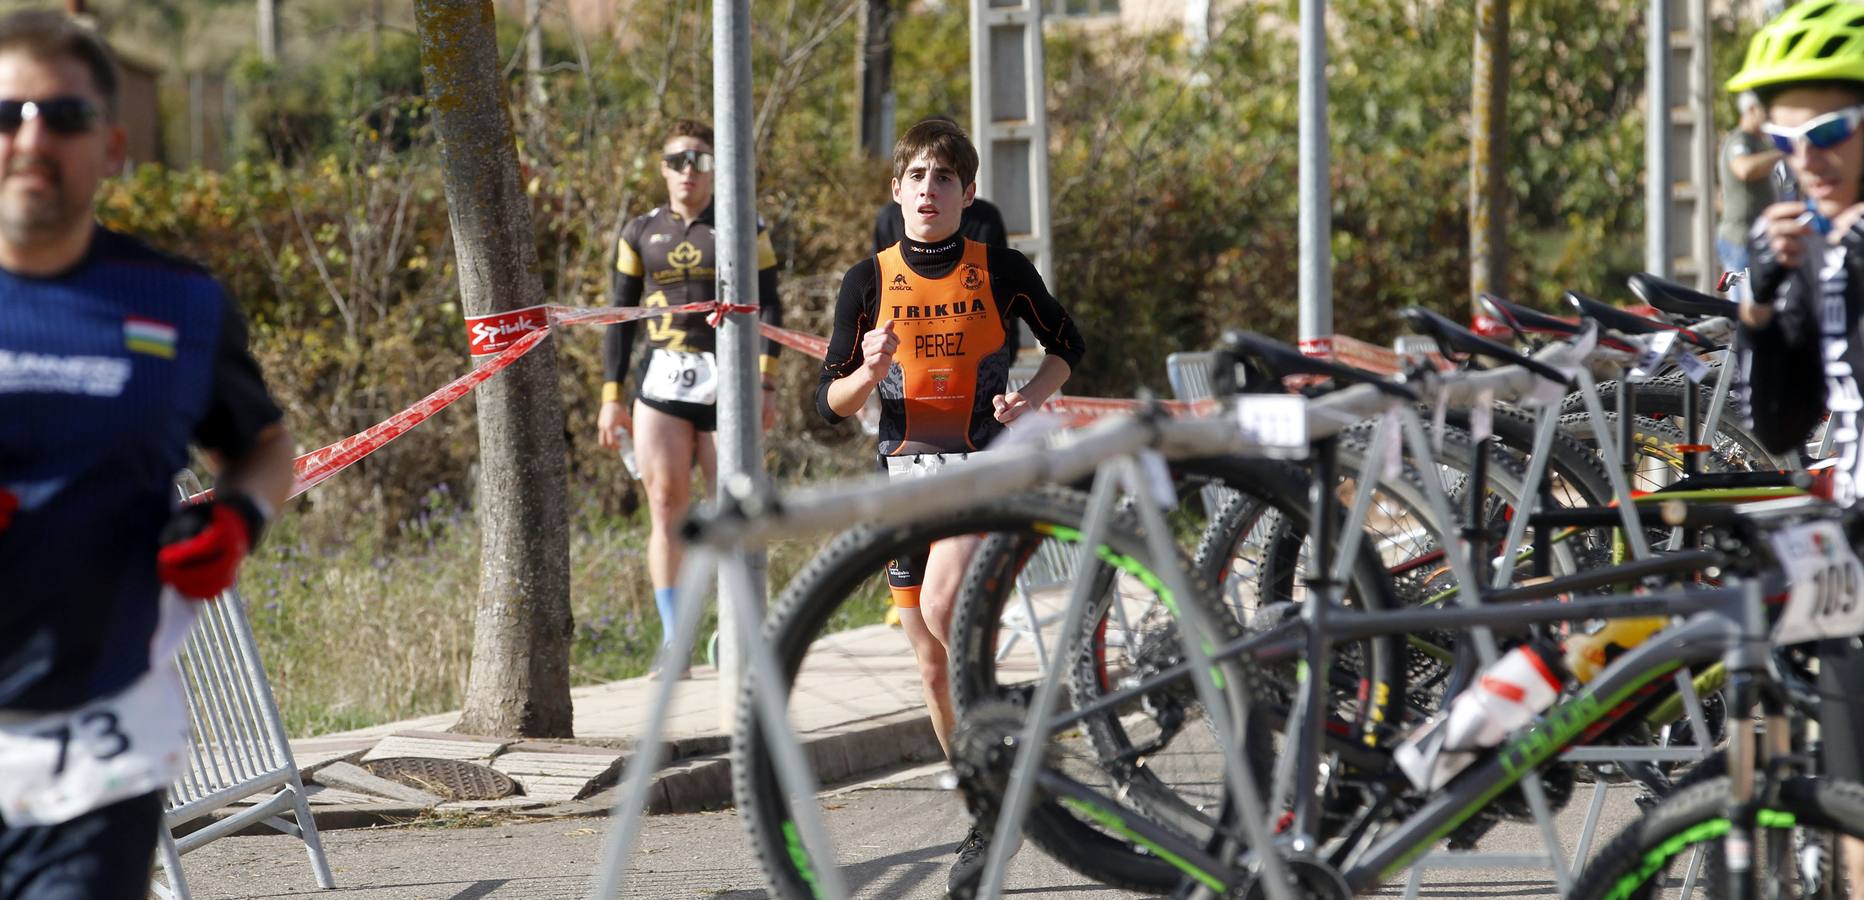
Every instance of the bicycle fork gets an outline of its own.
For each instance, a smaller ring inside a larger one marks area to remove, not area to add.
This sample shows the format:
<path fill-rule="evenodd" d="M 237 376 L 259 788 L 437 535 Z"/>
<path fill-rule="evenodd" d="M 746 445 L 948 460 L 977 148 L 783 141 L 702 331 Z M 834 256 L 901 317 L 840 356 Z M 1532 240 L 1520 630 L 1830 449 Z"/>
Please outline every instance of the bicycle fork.
<path fill-rule="evenodd" d="M 1729 900 L 1757 900 L 1760 896 L 1755 869 L 1756 843 L 1762 836 L 1757 825 L 1775 789 L 1774 764 L 1786 761 L 1791 751 L 1791 734 L 1783 696 L 1769 686 L 1770 644 L 1761 588 L 1757 581 L 1749 581 L 1745 589 L 1742 639 L 1729 648 L 1724 659 L 1730 695 L 1728 767 L 1730 791 L 1726 812 L 1729 825 L 1722 848 L 1729 883 L 1725 886 Z M 1770 871 L 1778 873 L 1794 863 L 1782 858 L 1782 849 L 1790 851 L 1790 843 L 1764 839 Z M 1764 715 L 1766 734 L 1757 736 L 1754 713 L 1758 707 Z M 1778 895 L 1779 880 L 1770 878 L 1771 895 Z"/>

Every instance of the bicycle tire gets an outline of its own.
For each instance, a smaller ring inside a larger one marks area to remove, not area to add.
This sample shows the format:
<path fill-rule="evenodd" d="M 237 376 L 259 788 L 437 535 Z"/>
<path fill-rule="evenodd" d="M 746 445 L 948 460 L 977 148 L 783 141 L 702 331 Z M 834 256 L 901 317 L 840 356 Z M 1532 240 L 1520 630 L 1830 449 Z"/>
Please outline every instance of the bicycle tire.
<path fill-rule="evenodd" d="M 953 616 L 950 654 L 954 700 L 961 716 L 1017 694 L 999 681 L 995 657 L 1002 631 L 1003 612 L 1018 574 L 1046 535 L 997 533 L 984 540 L 967 571 Z M 1080 818 L 1056 807 L 1061 817 L 1051 817 L 1037 829 L 1034 816 L 1024 834 L 1052 857 L 1079 874 L 1108 885 L 1144 892 L 1167 891 L 1182 875 L 1182 870 L 1130 841 L 1084 824 Z M 1118 717 L 1133 710 L 1129 705 L 1118 712 L 1091 717 L 1081 722 L 1093 746 L 1092 758 L 1082 762 L 1113 783 L 1109 795 L 1189 837 L 1205 841 L 1216 817 L 1202 816 L 1195 801 L 1180 796 L 1179 789 L 1158 774 L 1175 755 L 1174 748 L 1160 747 L 1140 765 L 1117 766 L 1103 756 L 1111 749 L 1100 738 L 1123 727 Z M 1111 615 L 1116 571 L 1102 564 L 1094 569 L 1087 621 L 1093 625 L 1070 666 L 1069 698 L 1079 706 L 1103 691 L 1083 691 L 1082 673 L 1091 673 L 1097 688 L 1107 687 L 1106 625 Z M 1222 632 L 1207 647 L 1240 636 L 1242 629 L 1215 601 L 1214 588 L 1197 577 L 1186 560 L 1178 560 L 1191 580 L 1193 601 Z M 1183 704 L 1187 724 L 1210 721 L 1184 681 L 1148 696 Z M 1245 731 L 1242 750 L 1259 778 L 1266 777 L 1266 761 L 1273 756 L 1261 729 Z M 1228 674 L 1223 680 L 1232 722 L 1241 722 L 1243 680 Z M 1177 642 L 1175 626 L 1154 635 L 1167 650 Z M 1160 593 L 1160 602 L 1145 604 L 1147 610 L 1162 611 L 1169 607 L 1161 585 L 1145 586 Z M 1119 525 L 1137 535 L 1137 525 L 1130 511 L 1119 513 Z M 1220 766 L 1200 774 L 1221 784 L 1223 776 Z M 1185 755 L 1210 760 L 1206 747 Z M 1233 673 L 1236 666 L 1224 662 L 1219 671 Z M 1220 790 L 1209 801 L 1221 801 Z"/>
<path fill-rule="evenodd" d="M 1800 463 L 1791 455 L 1772 454 L 1736 417 L 1735 398 L 1731 396 L 1712 441 L 1713 453 L 1727 464 L 1732 471 L 1776 471 L 1797 469 Z M 1658 421 L 1670 422 L 1680 431 L 1685 419 L 1685 404 L 1690 382 L 1681 374 L 1671 374 L 1638 384 L 1634 396 L 1635 414 Z M 1723 369 L 1716 365 L 1700 384 L 1692 385 L 1698 393 L 1698 415 L 1706 416 L 1711 407 L 1716 383 Z M 1604 410 L 1608 413 L 1616 412 L 1618 380 L 1597 383 L 1598 393 Z M 1585 412 L 1583 396 L 1573 392 L 1562 401 L 1561 413 L 1568 414 Z"/>
<path fill-rule="evenodd" d="M 852 592 L 860 590 L 894 557 L 935 540 L 969 534 L 1002 532 L 1078 534 L 1087 508 L 1084 495 L 1057 487 L 992 500 L 961 512 L 888 528 L 858 527 L 838 535 L 785 587 L 765 625 L 763 639 L 773 648 L 783 669 L 782 692 L 791 691 L 809 649 Z M 816 897 L 813 871 L 821 862 L 810 858 L 790 821 L 788 804 L 767 752 L 748 682 L 741 694 L 733 737 L 733 788 L 742 821 L 773 896 L 787 899 Z M 1088 825 L 1052 801 L 1037 800 L 1024 832 L 1044 849 L 1075 845 L 1098 864 L 1087 876 L 1141 890 L 1164 889 L 1174 883 L 1179 871 L 1138 845 Z M 1116 517 L 1101 548 L 1132 565 L 1148 568 L 1146 546 L 1123 518 Z M 1240 678 L 1226 678 L 1233 705 L 1240 710 Z"/>
<path fill-rule="evenodd" d="M 1298 572 L 1311 518 L 1308 496 L 1310 481 L 1306 470 L 1284 463 L 1238 460 L 1224 482 L 1249 485 L 1249 492 L 1238 491 L 1220 507 L 1201 536 L 1192 562 L 1200 577 L 1215 585 L 1232 615 L 1248 626 L 1252 612 L 1277 603 L 1302 603 L 1305 580 Z M 1393 715 L 1389 700 L 1404 696 L 1405 680 L 1402 639 L 1391 636 L 1366 641 L 1356 655 L 1364 661 L 1358 669 L 1362 691 L 1358 703 L 1343 707 L 1353 713 L 1346 725 L 1357 735 L 1384 723 Z M 1399 601 L 1370 541 L 1362 541 L 1351 574 L 1345 598 L 1350 607 L 1370 611 L 1398 609 Z M 1268 574 L 1254 579 L 1256 603 L 1253 608 L 1235 601 L 1228 586 L 1236 576 L 1234 565 L 1252 543 L 1262 563 L 1258 570 Z"/>
<path fill-rule="evenodd" d="M 1646 900 L 1674 896 L 1668 873 L 1676 866 L 1686 866 L 1691 852 L 1701 845 L 1707 850 L 1702 882 L 1707 897 L 1723 896 L 1718 870 L 1722 856 L 1720 838 L 1728 829 L 1726 810 L 1731 782 L 1724 776 L 1695 784 L 1661 801 L 1607 844 L 1586 866 L 1571 895 L 1578 900 Z M 1792 777 L 1779 784 L 1777 795 L 1764 808 L 1762 826 L 1768 834 L 1755 834 L 1755 846 L 1782 839 L 1787 828 L 1822 831 L 1822 839 L 1838 836 L 1864 838 L 1864 786 L 1832 778 Z M 1810 868 L 1817 888 L 1798 897 L 1847 897 L 1842 881 L 1843 870 L 1829 853 L 1821 860 L 1796 859 L 1782 871 L 1757 871 L 1756 876 L 1789 887 L 1789 880 L 1797 880 L 1803 890 Z"/>
<path fill-rule="evenodd" d="M 1204 841 L 1217 822 L 1207 813 L 1221 802 L 1221 769 L 1212 769 L 1213 755 L 1196 747 L 1181 755 L 1171 737 L 1202 719 L 1183 683 L 1178 681 L 1122 706 L 1119 715 L 1094 716 L 1081 722 L 1097 758 L 1127 805 L 1195 840 Z M 961 713 L 1015 692 L 1001 680 L 990 649 L 1001 645 L 1003 613 L 1012 587 L 1037 548 L 1037 540 L 996 534 L 980 547 L 955 616 L 952 646 L 954 695 Z M 1078 709 L 1114 689 L 1117 675 L 1132 683 L 1178 660 L 1176 621 L 1153 605 L 1115 616 L 1105 585 L 1095 585 L 1088 640 L 1069 665 L 1069 697 Z M 1302 524 L 1301 531 L 1289 534 L 1296 562 L 1308 515 L 1304 473 L 1287 463 L 1229 457 L 1179 462 L 1175 468 L 1181 476 L 1230 488 L 1229 515 L 1253 500 Z M 1376 666 L 1347 666 L 1362 676 L 1352 709 L 1365 713 L 1364 697 L 1402 697 L 1397 639 L 1391 639 L 1377 654 L 1364 650 L 1358 658 L 1375 660 Z M 1389 609 L 1391 593 L 1375 558 L 1362 546 L 1353 597 L 1373 596 L 1368 608 Z M 1247 733 L 1254 741 L 1245 751 L 1250 759 L 1265 760 L 1274 755 L 1262 729 Z M 1212 566 L 1194 562 L 1198 583 L 1216 589 L 1212 574 L 1224 570 L 1220 561 Z M 1280 585 L 1299 583 L 1291 566 L 1281 571 Z M 1362 715 L 1354 720 L 1355 734 L 1370 721 Z M 1240 623 L 1237 608 L 1218 613 Z"/>
<path fill-rule="evenodd" d="M 1609 474 L 1594 447 L 1578 439 L 1563 429 L 1556 428 L 1549 450 L 1549 470 L 1568 490 L 1555 492 L 1556 499 L 1568 506 L 1598 506 L 1610 504 L 1614 498 Z M 1525 471 L 1533 449 L 1537 418 L 1535 413 L 1505 403 L 1496 403 L 1491 408 L 1492 432 Z M 1446 416 L 1446 423 L 1467 432 L 1471 427 L 1470 411 L 1466 409 L 1451 409 Z"/>

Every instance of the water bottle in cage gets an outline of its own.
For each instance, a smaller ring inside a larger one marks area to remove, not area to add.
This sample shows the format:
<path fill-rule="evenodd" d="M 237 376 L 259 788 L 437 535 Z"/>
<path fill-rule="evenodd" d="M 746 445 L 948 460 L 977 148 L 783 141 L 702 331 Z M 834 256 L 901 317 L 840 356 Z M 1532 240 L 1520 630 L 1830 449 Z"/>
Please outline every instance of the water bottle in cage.
<path fill-rule="evenodd" d="M 1430 718 L 1394 750 L 1394 760 L 1419 790 L 1439 789 L 1476 759 L 1475 751 L 1499 745 L 1510 733 L 1530 723 L 1553 703 L 1561 691 L 1563 669 L 1556 646 L 1534 641 L 1511 650 L 1482 672 L 1471 686 L 1453 699 L 1448 710 Z"/>

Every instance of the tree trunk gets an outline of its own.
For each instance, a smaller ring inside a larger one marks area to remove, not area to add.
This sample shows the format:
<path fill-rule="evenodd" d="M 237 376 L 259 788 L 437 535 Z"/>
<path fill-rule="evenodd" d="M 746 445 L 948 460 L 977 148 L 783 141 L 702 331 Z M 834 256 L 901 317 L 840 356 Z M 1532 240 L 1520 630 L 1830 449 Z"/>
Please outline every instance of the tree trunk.
<path fill-rule="evenodd" d="M 859 87 L 857 114 L 857 142 L 862 153 L 874 158 L 883 158 L 890 152 L 894 139 L 894 97 L 892 79 L 892 42 L 893 0 L 861 0 L 856 81 Z"/>
<path fill-rule="evenodd" d="M 573 733 L 567 662 L 571 637 L 564 426 L 554 346 L 548 338 L 524 358 L 477 390 L 481 460 L 477 512 L 482 531 L 481 579 L 467 697 L 458 731 L 499 736 L 565 737 Z M 500 66 L 491 0 L 415 0 L 424 79 L 438 137 L 464 308 L 469 317 L 544 303 L 527 199 L 522 190 Z"/>

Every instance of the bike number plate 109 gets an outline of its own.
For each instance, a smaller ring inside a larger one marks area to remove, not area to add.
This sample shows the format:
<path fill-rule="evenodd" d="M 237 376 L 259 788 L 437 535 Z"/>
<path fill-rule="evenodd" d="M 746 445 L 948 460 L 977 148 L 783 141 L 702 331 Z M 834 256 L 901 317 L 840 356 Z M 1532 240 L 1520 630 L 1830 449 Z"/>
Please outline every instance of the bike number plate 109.
<path fill-rule="evenodd" d="M 1776 643 L 1789 644 L 1825 638 L 1842 638 L 1864 634 L 1864 568 L 1837 521 L 1823 520 L 1797 524 L 1775 534 L 1771 539 L 1776 556 L 1781 561 L 1790 586 L 1785 612 L 1776 624 L 1773 637 Z"/>

